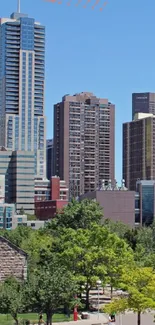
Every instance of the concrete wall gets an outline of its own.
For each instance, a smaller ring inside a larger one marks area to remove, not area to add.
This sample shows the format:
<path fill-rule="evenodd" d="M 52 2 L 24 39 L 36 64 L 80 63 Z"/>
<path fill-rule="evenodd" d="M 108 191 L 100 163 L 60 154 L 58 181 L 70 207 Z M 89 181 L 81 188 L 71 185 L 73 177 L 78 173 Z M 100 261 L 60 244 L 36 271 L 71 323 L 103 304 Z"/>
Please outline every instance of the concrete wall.
<path fill-rule="evenodd" d="M 133 227 L 134 227 L 135 223 L 135 192 L 133 191 L 97 191 L 96 194 L 96 199 L 97 201 L 103 209 L 104 219 L 110 219 L 114 221 L 120 221 Z"/>
<path fill-rule="evenodd" d="M 109 219 L 115 222 L 118 221 L 122 222 L 131 226 L 132 227 L 134 227 L 135 223 L 135 192 L 133 191 L 105 191 L 99 190 L 101 191 L 90 192 L 80 197 L 80 200 L 87 199 L 89 199 L 97 201 L 103 209 L 103 218 L 105 219 Z"/>
<path fill-rule="evenodd" d="M 7 277 L 12 276 L 16 277 L 18 279 L 23 280 L 26 278 L 27 274 L 27 257 L 25 253 L 15 246 L 10 243 L 9 241 L 2 237 L 0 237 L 0 281 L 4 281 Z"/>

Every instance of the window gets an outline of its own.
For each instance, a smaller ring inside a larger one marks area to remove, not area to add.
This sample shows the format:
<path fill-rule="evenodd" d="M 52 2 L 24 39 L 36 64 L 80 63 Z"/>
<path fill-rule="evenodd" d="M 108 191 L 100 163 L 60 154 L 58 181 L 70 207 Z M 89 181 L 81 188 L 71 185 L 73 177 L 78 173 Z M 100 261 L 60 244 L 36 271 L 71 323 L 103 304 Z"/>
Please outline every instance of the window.
<path fill-rule="evenodd" d="M 153 185 L 151 186 L 142 186 L 142 223 L 146 225 L 150 225 L 153 221 L 154 215 L 154 187 Z"/>

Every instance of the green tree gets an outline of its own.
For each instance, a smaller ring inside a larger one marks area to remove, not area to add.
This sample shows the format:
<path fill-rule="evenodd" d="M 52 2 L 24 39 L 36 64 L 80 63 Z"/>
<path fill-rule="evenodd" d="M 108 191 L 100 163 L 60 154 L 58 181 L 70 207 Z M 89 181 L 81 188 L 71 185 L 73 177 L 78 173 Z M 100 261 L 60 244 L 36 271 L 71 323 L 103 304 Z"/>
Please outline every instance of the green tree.
<path fill-rule="evenodd" d="M 62 210 L 64 211 L 60 213 L 58 212 L 55 217 L 47 226 L 48 230 L 49 229 L 68 228 L 77 229 L 81 228 L 84 229 L 90 228 L 92 223 L 96 223 L 99 224 L 103 215 L 103 212 L 98 203 L 91 200 L 84 200 L 80 202 L 75 200 L 73 200 Z"/>
<path fill-rule="evenodd" d="M 39 264 L 43 266 L 48 263 L 49 263 L 51 258 L 52 258 L 51 254 L 51 250 L 53 241 L 52 236 L 41 232 L 40 230 L 36 231 L 32 231 L 29 235 L 29 239 L 27 241 L 27 238 L 23 238 L 23 240 L 21 244 L 21 248 L 28 254 L 28 273 L 32 272 L 33 273 L 38 266 Z M 48 258 L 49 255 L 49 260 Z"/>
<path fill-rule="evenodd" d="M 22 247 L 22 243 L 25 239 L 26 240 L 28 241 L 32 233 L 36 232 L 30 228 L 32 227 L 27 227 L 20 225 L 22 226 L 20 226 L 13 230 L 9 231 L 4 231 L 3 236 L 9 240 L 15 245 L 21 248 Z"/>
<path fill-rule="evenodd" d="M 137 241 L 137 239 L 138 229 L 131 229 L 131 227 L 127 225 L 126 225 L 119 221 L 115 222 L 112 221 L 108 219 L 106 219 L 103 224 L 106 227 L 110 230 L 110 232 L 117 234 L 118 237 L 125 240 L 130 247 L 134 250 L 136 249 Z"/>
<path fill-rule="evenodd" d="M 121 237 L 119 238 L 123 239 L 126 232 L 131 229 L 129 226 L 119 221 L 117 221 L 115 222 L 109 219 L 105 219 L 103 223 L 104 226 L 108 228 L 111 233 L 116 233 L 118 237 Z"/>
<path fill-rule="evenodd" d="M 19 212 L 20 215 L 24 215 L 25 213 L 24 208 L 22 206 Z"/>
<path fill-rule="evenodd" d="M 53 246 L 54 252 L 58 254 L 62 264 L 64 263 L 70 269 L 71 269 L 75 278 L 84 290 L 86 293 L 86 308 L 89 309 L 89 292 L 92 287 L 96 286 L 96 281 L 100 278 L 103 286 L 108 281 L 110 281 L 111 287 L 117 286 L 118 280 L 126 264 L 127 265 L 134 264 L 132 251 L 125 242 L 116 236 L 116 234 L 111 234 L 109 230 L 105 227 L 95 224 L 93 224 L 91 229 L 80 229 L 76 230 L 70 229 L 64 229 L 60 237 L 57 237 L 55 242 Z"/>
<path fill-rule="evenodd" d="M 21 283 L 19 283 L 16 279 L 12 278 L 8 278 L 4 283 L 0 285 L 0 313 L 8 314 L 12 314 L 11 315 L 15 321 L 16 325 L 20 324 L 19 323 L 18 317 L 18 313 L 20 313 L 22 311 L 24 303 L 23 287 Z"/>
<path fill-rule="evenodd" d="M 45 266 L 39 269 L 36 273 L 31 279 L 29 285 L 30 290 L 27 291 L 31 293 L 30 297 L 30 302 L 33 307 L 37 308 L 38 312 L 41 312 L 46 314 L 47 321 L 47 325 L 52 325 L 52 317 L 60 305 L 64 304 L 68 304 L 72 301 L 75 294 L 77 290 L 77 287 L 73 279 L 71 272 L 64 267 L 58 263 L 53 259 L 51 264 Z"/>
<path fill-rule="evenodd" d="M 27 219 L 28 221 L 37 220 L 37 219 L 36 215 L 27 214 Z"/>
<path fill-rule="evenodd" d="M 155 274 L 152 268 L 141 268 L 135 267 L 137 268 L 131 269 L 127 268 L 122 277 L 122 288 L 126 291 L 127 295 L 111 302 L 111 304 L 105 308 L 105 312 L 111 313 L 112 312 L 121 313 L 128 309 L 138 313 L 137 314 L 137 325 L 141 325 L 141 313 L 145 312 L 149 308 L 155 308 Z"/>

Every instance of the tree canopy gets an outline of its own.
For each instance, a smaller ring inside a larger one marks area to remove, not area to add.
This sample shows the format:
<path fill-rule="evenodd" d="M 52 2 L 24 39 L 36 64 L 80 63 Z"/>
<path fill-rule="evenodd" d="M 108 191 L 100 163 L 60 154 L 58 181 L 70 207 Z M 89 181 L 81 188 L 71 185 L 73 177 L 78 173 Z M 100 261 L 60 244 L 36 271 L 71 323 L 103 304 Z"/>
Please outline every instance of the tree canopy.
<path fill-rule="evenodd" d="M 126 308 L 137 312 L 138 316 L 138 325 L 140 325 L 140 314 L 148 308 L 153 308 L 155 299 L 155 223 L 150 227 L 131 229 L 127 226 L 119 222 L 114 223 L 108 220 L 103 221 L 103 212 L 99 205 L 94 201 L 85 200 L 81 202 L 73 200 L 61 213 L 57 213 L 56 218 L 49 223 L 45 228 L 36 230 L 23 226 L 18 227 L 14 230 L 9 231 L 0 231 L 1 234 L 28 253 L 28 277 L 26 282 L 20 283 L 13 279 L 8 279 L 5 283 L 0 285 L 0 312 L 5 313 L 10 313 L 18 325 L 18 312 L 26 310 L 33 310 L 46 313 L 47 319 L 47 323 L 51 325 L 53 313 L 62 305 L 69 307 L 74 307 L 76 295 L 79 303 L 79 299 L 86 304 L 86 308 L 89 309 L 89 294 L 91 289 L 96 286 L 97 280 L 101 280 L 102 286 L 110 285 L 112 302 L 108 307 L 111 311 L 123 312 Z M 121 288 L 128 293 L 128 296 L 123 296 L 119 299 L 113 301 L 113 289 Z M 82 293 L 84 293 L 84 302 L 81 298 Z"/>
<path fill-rule="evenodd" d="M 90 228 L 92 223 L 96 223 L 99 224 L 103 215 L 103 211 L 101 207 L 100 207 L 98 203 L 91 200 L 84 200 L 80 202 L 76 200 L 73 199 L 65 208 L 64 206 L 63 212 L 59 213 L 57 213 L 55 217 L 47 226 L 49 229 L 52 228 L 56 229 L 60 227 L 61 228 L 68 228 L 77 229 L 81 228 L 84 229 L 88 229 Z"/>
<path fill-rule="evenodd" d="M 105 308 L 106 311 L 110 313 L 114 312 L 119 313 L 125 312 L 125 310 L 132 310 L 133 312 L 137 312 L 137 325 L 141 325 L 141 313 L 145 312 L 149 308 L 155 309 L 155 274 L 152 268 L 146 268 L 134 267 L 136 268 L 126 269 L 121 278 L 121 284 L 123 289 L 126 294 L 123 295 L 118 299 L 113 300 L 110 305 Z"/>
<path fill-rule="evenodd" d="M 132 251 L 125 242 L 125 241 L 121 239 L 115 234 L 111 234 L 109 230 L 103 226 L 98 225 L 94 224 L 91 229 L 80 229 L 76 230 L 70 229 L 64 229 L 60 236 L 56 238 L 53 248 L 55 253 L 59 256 L 61 263 L 67 265 L 68 268 L 72 270 L 74 276 L 79 285 L 84 286 L 86 293 L 87 298 L 86 303 L 86 307 L 89 308 L 89 292 L 92 287 L 96 285 L 96 281 L 100 278 L 103 284 L 110 280 L 111 288 L 117 283 L 119 277 L 122 272 L 125 265 L 133 265 L 134 261 Z"/>

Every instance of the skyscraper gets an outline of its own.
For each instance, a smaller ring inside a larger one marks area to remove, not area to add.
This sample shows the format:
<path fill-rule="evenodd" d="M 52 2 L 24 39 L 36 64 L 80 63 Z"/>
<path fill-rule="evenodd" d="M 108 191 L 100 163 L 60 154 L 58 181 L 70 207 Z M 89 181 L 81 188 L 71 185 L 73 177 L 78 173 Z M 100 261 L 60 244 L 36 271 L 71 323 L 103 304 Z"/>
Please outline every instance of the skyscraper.
<path fill-rule="evenodd" d="M 132 118 L 134 121 L 134 117 L 136 113 L 151 113 L 155 115 L 155 93 L 145 92 L 147 93 L 133 93 L 132 96 Z"/>
<path fill-rule="evenodd" d="M 10 18 L 1 18 L 0 21 L 0 146 L 3 146 L 9 150 L 14 151 L 18 150 L 25 151 L 33 151 L 35 156 L 35 176 L 44 178 L 46 175 L 46 151 L 44 105 L 45 53 L 45 27 L 41 25 L 32 18 L 20 13 L 20 3 L 18 3 L 18 12 L 12 14 Z"/>
<path fill-rule="evenodd" d="M 53 139 L 50 139 L 46 141 L 46 155 L 47 171 L 47 178 L 50 180 L 53 175 Z"/>
<path fill-rule="evenodd" d="M 123 177 L 125 180 L 126 185 L 128 189 L 132 190 L 136 190 L 136 182 L 139 178 L 139 180 L 155 180 L 155 117 L 153 114 L 149 114 L 139 113 L 133 122 L 125 123 L 123 125 Z"/>
<path fill-rule="evenodd" d="M 103 178 L 106 183 L 109 179 L 114 180 L 114 161 L 115 151 L 114 147 L 115 111 L 115 106 L 106 99 L 102 99 L 98 98 L 91 93 L 84 92 L 71 96 L 67 95 L 62 98 L 62 101 L 54 106 L 54 174 L 65 180 L 67 185 L 69 188 L 69 198 L 78 196 L 87 192 L 96 190 L 100 186 L 100 182 Z"/>

